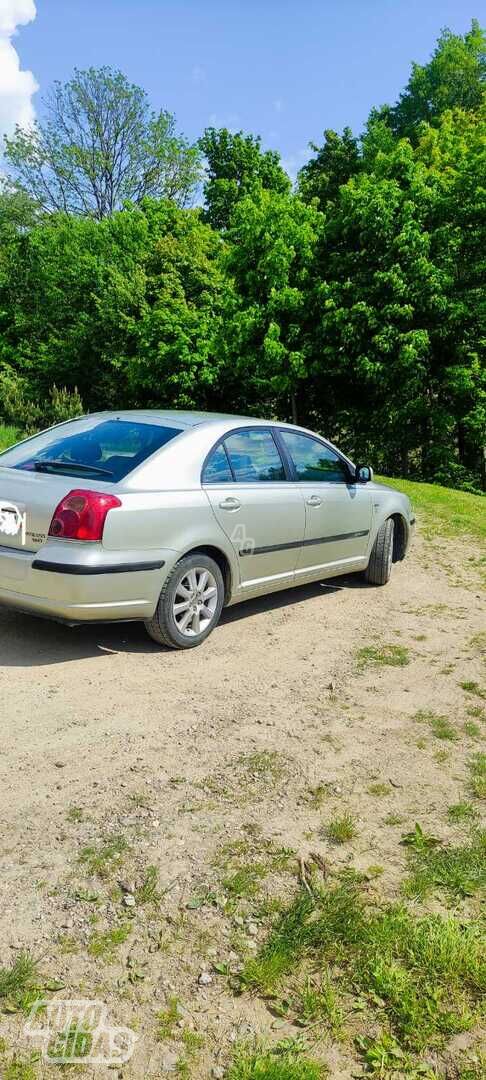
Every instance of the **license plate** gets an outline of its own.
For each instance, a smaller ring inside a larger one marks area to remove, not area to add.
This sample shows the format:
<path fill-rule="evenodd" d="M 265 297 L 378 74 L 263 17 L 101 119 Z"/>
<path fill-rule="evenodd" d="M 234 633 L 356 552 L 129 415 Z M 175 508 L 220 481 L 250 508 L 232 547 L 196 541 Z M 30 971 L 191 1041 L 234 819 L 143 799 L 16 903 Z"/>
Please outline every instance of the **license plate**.
<path fill-rule="evenodd" d="M 25 504 L 16 503 L 0 498 L 0 544 L 3 537 L 10 539 L 17 538 L 22 546 L 25 546 L 26 541 L 27 523 L 27 517 Z"/>

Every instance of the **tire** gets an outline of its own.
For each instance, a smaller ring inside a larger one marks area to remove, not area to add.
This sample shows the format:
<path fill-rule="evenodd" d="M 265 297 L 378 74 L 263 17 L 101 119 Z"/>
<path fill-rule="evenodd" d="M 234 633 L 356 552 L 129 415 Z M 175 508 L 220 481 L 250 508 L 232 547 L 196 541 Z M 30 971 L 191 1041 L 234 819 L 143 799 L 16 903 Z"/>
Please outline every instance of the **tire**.
<path fill-rule="evenodd" d="M 169 575 L 163 586 L 154 616 L 145 622 L 145 627 L 150 637 L 158 643 L 176 649 L 184 649 L 196 647 L 204 641 L 218 623 L 223 605 L 225 590 L 223 578 L 220 568 L 215 561 L 206 555 L 195 552 L 180 559 Z"/>
<path fill-rule="evenodd" d="M 383 585 L 387 583 L 390 578 L 391 574 L 393 559 L 394 531 L 394 522 L 392 518 L 388 518 L 380 528 L 377 534 L 370 557 L 369 564 L 365 571 L 365 579 L 368 583 L 376 585 Z"/>

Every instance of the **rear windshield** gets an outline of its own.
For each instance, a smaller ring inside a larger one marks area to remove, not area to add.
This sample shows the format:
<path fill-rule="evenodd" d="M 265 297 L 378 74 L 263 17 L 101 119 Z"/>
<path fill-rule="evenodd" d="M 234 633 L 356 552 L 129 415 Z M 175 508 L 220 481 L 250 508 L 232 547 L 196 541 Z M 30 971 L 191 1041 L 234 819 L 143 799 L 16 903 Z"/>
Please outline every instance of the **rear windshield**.
<path fill-rule="evenodd" d="M 56 429 L 52 429 L 0 455 L 0 466 L 54 474 L 63 474 L 92 479 L 100 478 L 110 483 L 118 482 L 150 456 L 181 432 L 180 428 L 115 419 L 96 421 L 84 418 Z"/>

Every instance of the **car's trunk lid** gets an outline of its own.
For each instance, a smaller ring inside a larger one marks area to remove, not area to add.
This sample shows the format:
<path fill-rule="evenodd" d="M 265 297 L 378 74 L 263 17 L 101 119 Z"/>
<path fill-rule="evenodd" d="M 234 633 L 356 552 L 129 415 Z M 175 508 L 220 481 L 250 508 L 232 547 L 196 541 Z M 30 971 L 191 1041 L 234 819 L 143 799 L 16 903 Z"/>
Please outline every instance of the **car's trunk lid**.
<path fill-rule="evenodd" d="M 0 467 L 0 547 L 36 552 L 46 542 L 51 521 L 55 511 L 60 502 L 70 491 L 80 488 L 95 490 L 103 490 L 104 485 L 84 477 L 61 474 L 39 472 L 14 468 Z"/>

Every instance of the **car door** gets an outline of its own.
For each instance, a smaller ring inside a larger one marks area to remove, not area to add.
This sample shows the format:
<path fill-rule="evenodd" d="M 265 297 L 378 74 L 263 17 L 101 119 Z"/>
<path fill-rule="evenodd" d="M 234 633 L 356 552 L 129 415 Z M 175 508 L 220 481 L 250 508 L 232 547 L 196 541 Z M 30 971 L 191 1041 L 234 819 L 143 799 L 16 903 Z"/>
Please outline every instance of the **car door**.
<path fill-rule="evenodd" d="M 214 447 L 203 468 L 202 483 L 217 520 L 234 547 L 240 571 L 240 586 L 244 589 L 270 588 L 285 583 L 291 584 L 303 541 L 305 525 L 305 509 L 298 487 L 291 479 L 271 429 L 263 427 L 240 428 L 229 433 Z"/>
<path fill-rule="evenodd" d="M 295 478 L 305 504 L 305 528 L 304 543 L 297 567 L 298 577 L 337 565 L 348 562 L 352 563 L 366 557 L 372 518 L 372 496 L 366 485 L 353 482 L 346 462 L 329 446 L 317 438 L 301 433 L 281 429 L 279 435 L 290 458 Z"/>

